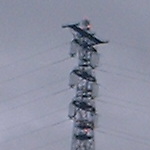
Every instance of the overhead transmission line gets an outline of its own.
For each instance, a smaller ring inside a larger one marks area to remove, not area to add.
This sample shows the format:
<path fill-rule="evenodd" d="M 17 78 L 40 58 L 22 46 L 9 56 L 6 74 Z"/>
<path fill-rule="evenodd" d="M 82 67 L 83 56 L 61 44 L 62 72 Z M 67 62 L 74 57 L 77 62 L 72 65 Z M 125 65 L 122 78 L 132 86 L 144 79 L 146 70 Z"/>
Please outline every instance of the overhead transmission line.
<path fill-rule="evenodd" d="M 150 84 L 150 80 L 146 79 L 139 78 L 134 76 L 129 75 L 125 75 L 125 74 L 112 71 L 111 71 L 104 69 L 97 69 L 97 71 L 99 71 L 103 73 L 112 74 L 113 75 L 122 77 L 133 80 L 137 80 L 143 82 L 147 84 Z"/>
<path fill-rule="evenodd" d="M 33 99 L 29 101 L 27 101 L 21 104 L 17 104 L 16 106 L 12 106 L 7 110 L 0 111 L 0 115 L 4 113 L 5 112 L 6 112 L 16 109 L 20 107 L 22 107 L 26 105 L 28 105 L 32 103 L 42 99 L 45 98 L 49 97 L 50 96 L 54 96 L 63 92 L 63 91 L 59 91 L 51 93 L 50 93 L 47 95 L 46 95 Z M 6 99 L 3 101 L 1 101 L 1 103 L 5 103 L 11 101 L 16 98 L 18 98 L 33 92 L 37 92 L 42 89 L 47 87 L 51 88 L 53 86 L 57 84 L 56 80 L 55 82 L 46 84 L 46 85 L 41 86 L 34 89 L 33 89 L 21 94 L 8 99 Z M 68 79 L 65 78 L 61 78 L 59 81 L 57 78 L 58 83 L 63 82 Z M 64 91 L 65 92 L 65 89 Z"/>
<path fill-rule="evenodd" d="M 24 137 L 31 135 L 31 134 L 39 132 L 43 130 L 47 130 L 48 128 L 57 126 L 58 121 L 57 123 L 56 121 L 56 125 L 53 123 L 51 123 L 47 125 L 39 127 L 36 129 L 34 129 L 25 133 L 22 134 L 14 137 L 12 137 L 6 140 L 0 142 L 0 144 L 8 143 L 8 142 L 16 140 L 21 138 Z M 36 119 L 29 120 L 27 123 L 31 122 L 35 120 L 42 119 L 40 118 L 46 117 L 51 115 L 55 115 L 51 113 L 49 113 L 45 115 Z M 67 121 L 63 120 L 62 123 L 65 122 L 63 123 L 67 122 L 68 119 L 65 120 Z M 11 127 L 13 128 L 16 126 Z M 65 109 L 64 107 L 63 109 Z"/>
<path fill-rule="evenodd" d="M 149 147 L 150 146 L 149 141 L 149 140 L 142 137 L 138 137 L 137 135 L 132 135 L 129 133 L 122 132 L 110 129 L 112 130 L 110 131 L 109 132 L 107 128 L 99 127 L 102 129 L 100 130 L 97 129 L 96 131 L 102 134 L 104 134 L 115 137 L 119 138 L 119 140 L 122 139 L 132 142 L 148 146 Z"/>
<path fill-rule="evenodd" d="M 67 42 L 63 42 L 65 43 L 62 43 L 58 45 L 48 48 L 47 49 L 43 51 L 43 50 L 34 54 L 31 55 L 24 58 L 20 58 L 8 64 L 7 64 L 0 66 L 0 70 L 1 69 L 5 67 L 8 67 L 16 63 L 19 63 L 25 61 L 29 59 L 33 59 L 32 58 L 45 53 L 55 50 L 61 47 L 70 44 Z"/>
<path fill-rule="evenodd" d="M 68 58 L 70 57 L 66 57 L 60 60 L 56 60 L 58 61 L 48 63 L 43 65 L 39 67 L 37 67 L 23 73 L 16 75 L 4 80 L 0 81 L 0 84 L 6 84 L 4 83 L 9 82 L 16 79 L 26 76 L 26 75 L 34 73 L 40 70 L 44 69 L 53 65 L 55 65 L 63 62 L 70 59 Z"/>

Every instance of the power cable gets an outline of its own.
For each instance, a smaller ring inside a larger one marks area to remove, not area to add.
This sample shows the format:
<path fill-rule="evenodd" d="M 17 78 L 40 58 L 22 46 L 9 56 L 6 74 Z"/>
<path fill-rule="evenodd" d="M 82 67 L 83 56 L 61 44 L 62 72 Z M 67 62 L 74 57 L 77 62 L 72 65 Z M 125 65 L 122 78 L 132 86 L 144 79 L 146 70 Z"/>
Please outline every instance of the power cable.
<path fill-rule="evenodd" d="M 132 103 L 132 105 L 136 105 L 138 107 L 145 107 L 149 108 L 150 106 L 146 105 L 145 105 L 142 103 L 141 103 L 130 101 L 127 99 L 120 98 L 115 96 L 110 95 L 106 94 L 108 95 L 104 94 L 102 94 L 101 97 L 105 97 L 111 99 L 113 99 L 119 102 L 122 102 L 127 103 L 131 105 Z"/>
<path fill-rule="evenodd" d="M 43 149 L 48 148 L 52 150 L 52 148 L 53 146 L 51 145 L 57 145 L 58 142 L 60 145 L 60 142 L 65 141 L 66 143 L 66 139 L 70 136 L 67 137 L 63 137 L 62 139 L 53 141 L 54 142 L 47 141 L 49 142 L 47 142 L 43 145 L 30 149 L 31 150 L 39 150 Z"/>
<path fill-rule="evenodd" d="M 14 99 L 21 97 L 30 93 L 35 92 L 42 89 L 46 87 L 49 87 L 51 84 L 51 86 L 55 84 L 59 83 L 66 80 L 66 78 L 61 78 L 59 81 L 58 79 L 55 81 L 53 81 L 39 87 L 31 89 L 20 94 L 7 99 L 3 99 L 5 100 L 1 101 L 2 104 L 2 102 L 6 103 L 4 102 L 9 101 L 11 100 L 11 102 L 13 98 Z"/>
<path fill-rule="evenodd" d="M 136 73 L 141 75 L 148 76 L 148 78 L 150 74 L 139 71 L 127 68 L 122 66 L 109 64 L 108 63 L 104 63 L 101 65 L 115 68 L 118 68 L 120 70 L 124 70 L 129 72 Z"/>
<path fill-rule="evenodd" d="M 10 142 L 8 141 L 13 141 L 22 137 L 24 137 L 32 134 L 38 132 L 42 130 L 48 129 L 50 127 L 55 127 L 56 126 L 58 122 L 57 121 L 55 126 L 54 124 L 56 123 L 46 125 L 42 127 L 39 127 L 39 128 L 28 132 L 20 135 L 18 136 L 13 137 L 7 140 L 0 142 L 0 144 Z M 29 122 L 22 123 L 23 125 L 36 120 L 40 120 L 41 118 L 46 117 L 51 115 L 55 115 L 53 114 L 57 112 L 61 110 L 59 109 L 58 109 L 58 110 L 52 113 L 52 112 L 49 113 L 39 117 L 39 118 L 34 119 L 27 121 Z M 65 108 L 67 107 L 63 108 L 61 109 L 63 110 L 67 109 Z M 10 127 L 13 128 L 18 127 L 16 126 L 12 126 L 14 127 Z M 63 119 L 63 124 L 65 122 Z M 8 131 L 8 128 L 7 129 Z"/>
<path fill-rule="evenodd" d="M 99 100 L 96 101 L 106 104 L 114 105 L 120 107 L 118 108 L 122 108 L 127 109 L 131 111 L 135 111 L 139 113 L 141 113 L 148 114 L 149 112 L 144 111 L 146 110 L 142 111 L 143 110 L 138 111 L 140 110 L 136 108 L 129 108 L 128 106 L 121 104 L 116 103 L 111 101 L 105 100 L 101 100 L 103 99 Z"/>
<path fill-rule="evenodd" d="M 102 70 L 96 69 L 99 71 L 103 73 L 106 73 L 114 75 L 123 77 L 133 80 L 137 80 L 143 82 L 147 84 L 150 84 L 150 80 L 142 79 L 131 76 L 126 75 L 119 73 L 109 71 L 101 69 Z"/>
<path fill-rule="evenodd" d="M 10 63 L 11 64 L 8 64 L 0 66 L 0 70 L 1 69 L 5 67 L 8 67 L 16 63 L 21 63 L 19 62 L 25 61 L 34 57 L 38 55 L 42 55 L 41 54 L 49 52 L 51 49 L 51 51 L 59 48 L 68 44 L 70 42 L 64 42 L 64 43 L 57 45 L 53 47 L 47 49 L 43 51 L 43 50 L 35 54 L 33 54 L 23 59 L 22 58 Z"/>
<path fill-rule="evenodd" d="M 34 73 L 40 70 L 47 68 L 49 66 L 55 65 L 56 64 L 61 63 L 67 60 L 70 60 L 68 59 L 70 58 L 66 57 L 62 59 L 57 61 L 42 65 L 43 66 L 38 67 L 24 73 L 17 75 L 6 80 L 0 81 L 0 84 L 3 84 L 10 81 L 23 77 L 29 74 Z"/>
<path fill-rule="evenodd" d="M 66 88 L 61 90 L 60 90 L 54 93 L 52 93 L 52 95 L 56 95 L 60 94 L 69 90 L 71 88 Z"/>
<path fill-rule="evenodd" d="M 114 136 L 120 139 L 124 139 L 130 141 L 131 142 L 143 144 L 149 147 L 150 146 L 149 141 L 148 139 L 148 141 L 142 138 L 143 139 L 139 138 L 135 137 L 137 136 L 132 137 L 131 134 L 126 134 L 115 131 L 114 132 L 111 128 L 111 131 L 108 131 L 108 129 L 100 127 L 102 129 L 100 130 L 97 129 L 96 131 L 100 133 L 106 134 L 112 136 Z"/>
<path fill-rule="evenodd" d="M 0 112 L 0 115 L 5 112 L 7 111 L 7 112 L 18 108 L 21 107 L 25 106 L 26 105 L 30 104 L 34 102 L 36 102 L 41 99 L 49 97 L 51 95 L 55 96 L 55 94 L 53 93 L 49 93 L 49 94 L 42 96 L 32 100 L 26 102 L 22 104 L 20 104 L 14 107 L 13 105 L 10 109 L 9 107 L 9 110 L 5 110 Z M 61 83 L 59 82 L 63 82 L 67 79 L 65 78 L 63 78 L 59 81 L 57 82 Z M 49 87 L 53 86 L 54 85 L 48 86 L 50 85 L 46 85 Z M 37 91 L 39 90 L 38 88 Z M 10 100 L 12 100 L 11 98 Z M 8 99 L 7 101 L 9 101 Z M 64 79 L 65 79 L 65 80 L 64 81 Z M 46 86 L 45 85 L 45 87 L 46 87 Z M 43 88 L 44 88 L 44 87 L 43 86 Z M 3 101 L 2 100 L 2 102 L 3 102 Z M 6 102 L 6 101 L 5 100 L 5 102 Z"/>

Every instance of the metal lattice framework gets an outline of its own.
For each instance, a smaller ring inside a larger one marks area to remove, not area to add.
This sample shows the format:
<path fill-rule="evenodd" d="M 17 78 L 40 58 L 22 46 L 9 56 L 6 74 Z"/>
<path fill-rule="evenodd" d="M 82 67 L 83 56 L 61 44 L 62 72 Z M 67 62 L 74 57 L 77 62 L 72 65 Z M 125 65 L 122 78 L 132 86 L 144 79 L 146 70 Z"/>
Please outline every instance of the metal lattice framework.
<path fill-rule="evenodd" d="M 93 36 L 95 35 L 91 33 L 90 32 L 90 24 L 88 20 L 83 20 L 82 25 L 83 25 L 81 28 L 77 26 L 80 24 L 76 24 L 63 26 L 63 29 L 67 27 L 72 29 L 76 33 L 73 33 L 74 38 L 71 42 L 70 55 L 72 57 L 78 56 L 78 66 L 70 73 L 70 77 L 69 86 L 76 89 L 76 93 L 75 96 L 70 104 L 69 109 L 69 118 L 73 120 L 73 128 L 72 143 L 71 150 L 95 150 L 94 130 L 96 125 L 97 116 L 96 114 L 95 99 L 98 95 L 98 86 L 94 71 L 94 69 L 98 66 L 99 60 L 99 55 L 97 51 L 93 46 L 97 44 L 103 43 L 107 43 L 107 41 L 105 42 L 101 41 Z"/>

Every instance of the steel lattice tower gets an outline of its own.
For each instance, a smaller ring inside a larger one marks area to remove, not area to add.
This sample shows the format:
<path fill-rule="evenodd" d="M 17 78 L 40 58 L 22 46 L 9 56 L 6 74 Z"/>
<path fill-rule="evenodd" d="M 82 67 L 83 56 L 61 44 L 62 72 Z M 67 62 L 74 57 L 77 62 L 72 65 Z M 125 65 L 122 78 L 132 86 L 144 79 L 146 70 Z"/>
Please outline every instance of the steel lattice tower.
<path fill-rule="evenodd" d="M 99 55 L 97 51 L 94 47 L 94 45 L 102 43 L 108 43 L 106 42 L 101 41 L 93 36 L 95 35 L 91 33 L 90 28 L 90 24 L 89 20 L 84 20 L 82 21 L 82 25 L 80 29 L 79 24 L 76 24 L 63 26 L 63 28 L 67 27 L 72 29 L 76 33 L 73 33 L 74 38 L 71 42 L 70 55 L 72 57 L 78 56 L 78 66 L 70 73 L 70 77 L 69 86 L 76 89 L 75 97 L 72 100 L 72 101 L 69 106 L 69 118 L 73 120 L 73 130 L 72 141 L 71 150 L 95 150 L 94 130 L 96 125 L 96 114 L 95 99 L 98 95 L 98 86 L 94 71 L 94 69 L 98 66 L 99 60 Z"/>

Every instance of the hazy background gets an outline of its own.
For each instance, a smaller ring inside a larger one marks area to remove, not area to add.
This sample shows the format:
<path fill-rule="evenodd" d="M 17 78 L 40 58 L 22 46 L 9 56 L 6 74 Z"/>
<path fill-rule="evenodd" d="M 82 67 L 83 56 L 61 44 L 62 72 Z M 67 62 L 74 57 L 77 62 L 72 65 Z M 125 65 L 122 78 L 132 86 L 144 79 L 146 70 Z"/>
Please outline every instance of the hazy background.
<path fill-rule="evenodd" d="M 92 29 L 98 38 L 110 41 L 109 44 L 96 46 L 101 55 L 100 67 L 96 69 L 97 78 L 100 85 L 99 96 L 96 100 L 96 104 L 99 117 L 99 126 L 95 131 L 96 150 L 100 149 L 111 150 L 150 150 L 150 133 L 149 129 L 150 125 L 149 109 L 150 105 L 150 66 L 150 52 L 149 48 L 150 30 L 149 31 L 150 21 L 149 17 L 150 11 L 150 0 L 128 0 L 124 1 L 120 0 L 96 0 L 92 1 L 88 0 L 60 0 L 0 0 L 0 82 L 0 149 L 5 150 L 55 150 L 62 149 L 70 150 L 72 131 L 72 122 L 68 120 L 67 116 L 69 103 L 75 94 L 75 90 L 69 90 L 68 83 L 69 72 L 77 65 L 77 58 L 73 59 L 69 58 L 68 54 L 69 50 L 69 43 L 73 37 L 68 29 L 62 29 L 61 25 L 69 23 L 76 23 L 86 17 L 90 19 L 92 24 Z"/>

